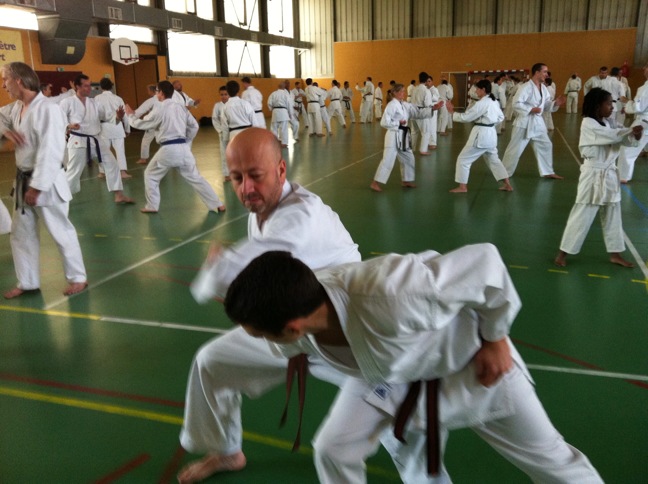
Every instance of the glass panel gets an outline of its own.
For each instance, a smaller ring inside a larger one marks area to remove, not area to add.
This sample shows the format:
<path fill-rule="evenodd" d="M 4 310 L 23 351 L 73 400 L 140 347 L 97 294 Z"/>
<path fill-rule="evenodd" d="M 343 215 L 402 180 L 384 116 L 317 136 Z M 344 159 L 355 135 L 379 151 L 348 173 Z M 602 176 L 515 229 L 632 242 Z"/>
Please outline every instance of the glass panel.
<path fill-rule="evenodd" d="M 168 32 L 168 46 L 169 66 L 172 71 L 177 72 L 217 73 L 215 39 L 211 36 L 195 34 Z"/>
<path fill-rule="evenodd" d="M 110 38 L 114 39 L 119 38 L 126 38 L 135 42 L 154 43 L 154 35 L 152 30 L 148 28 L 135 26 L 110 24 Z"/>
<path fill-rule="evenodd" d="M 246 74 L 251 75 L 257 75 L 261 73 L 261 53 L 260 44 L 243 41 L 228 40 L 227 43 L 228 70 L 230 75 L 235 76 Z"/>
<path fill-rule="evenodd" d="M 295 78 L 295 68 L 294 49 L 289 47 L 281 46 L 270 46 L 270 52 L 269 56 L 270 60 L 270 73 L 272 77 L 281 78 Z"/>
<path fill-rule="evenodd" d="M 213 1 L 211 0 L 196 0 L 197 13 L 198 17 L 209 20 L 214 20 Z"/>
<path fill-rule="evenodd" d="M 225 0 L 225 22 L 249 30 L 259 31 L 258 0 Z"/>
<path fill-rule="evenodd" d="M 164 6 L 167 11 L 171 11 L 175 12 L 186 13 L 186 0 L 164 0 Z"/>
<path fill-rule="evenodd" d="M 293 19 L 292 0 L 268 0 L 267 8 L 268 10 L 268 21 L 269 33 L 292 38 L 294 36 L 293 23 Z"/>
<path fill-rule="evenodd" d="M 38 23 L 35 14 L 22 9 L 6 7 L 0 7 L 0 26 L 12 27 L 13 28 L 31 30 L 38 30 Z"/>

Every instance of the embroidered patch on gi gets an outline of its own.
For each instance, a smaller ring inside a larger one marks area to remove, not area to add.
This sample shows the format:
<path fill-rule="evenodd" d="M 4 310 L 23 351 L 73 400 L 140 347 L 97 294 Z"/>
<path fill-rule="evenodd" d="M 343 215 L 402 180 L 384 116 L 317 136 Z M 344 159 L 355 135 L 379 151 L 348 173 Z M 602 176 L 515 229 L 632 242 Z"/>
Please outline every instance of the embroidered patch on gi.
<path fill-rule="evenodd" d="M 382 400 L 385 400 L 389 394 L 391 390 L 391 389 L 390 385 L 386 384 L 381 384 L 375 388 L 373 393 Z"/>

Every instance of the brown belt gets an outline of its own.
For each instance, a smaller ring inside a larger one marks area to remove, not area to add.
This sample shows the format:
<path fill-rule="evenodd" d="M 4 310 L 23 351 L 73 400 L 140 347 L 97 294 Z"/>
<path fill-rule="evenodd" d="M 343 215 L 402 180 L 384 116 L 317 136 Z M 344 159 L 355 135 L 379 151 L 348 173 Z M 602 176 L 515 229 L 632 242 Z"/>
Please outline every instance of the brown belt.
<path fill-rule="evenodd" d="M 306 383 L 306 378 L 308 371 L 308 360 L 306 354 L 300 354 L 290 358 L 288 363 L 286 385 L 286 401 L 283 413 L 280 422 L 282 428 L 286 421 L 288 412 L 288 407 L 294 378 L 296 373 L 298 381 L 299 405 L 299 413 L 297 433 L 292 450 L 294 452 L 299 449 L 301 442 L 301 434 L 303 411 L 305 399 Z"/>

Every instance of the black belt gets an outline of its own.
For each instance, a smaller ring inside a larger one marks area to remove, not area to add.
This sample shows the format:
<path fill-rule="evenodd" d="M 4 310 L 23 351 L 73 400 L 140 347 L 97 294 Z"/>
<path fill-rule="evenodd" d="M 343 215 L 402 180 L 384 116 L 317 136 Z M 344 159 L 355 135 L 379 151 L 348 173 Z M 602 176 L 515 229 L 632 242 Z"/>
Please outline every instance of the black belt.
<path fill-rule="evenodd" d="M 474 123 L 475 126 L 489 127 L 493 127 L 496 125 L 494 124 L 490 124 L 478 123 Z"/>
<path fill-rule="evenodd" d="M 410 126 L 400 125 L 399 124 L 398 129 L 402 131 L 402 135 L 401 133 L 402 138 L 401 149 L 407 151 L 409 147 L 407 143 L 408 138 L 408 134 L 410 131 Z"/>
<path fill-rule="evenodd" d="M 257 113 L 261 113 L 264 111 L 260 110 L 256 110 L 253 112 Z"/>
<path fill-rule="evenodd" d="M 342 100 L 338 98 L 336 99 L 331 99 L 331 102 L 335 101 L 339 101 Z"/>
<path fill-rule="evenodd" d="M 277 106 L 279 107 L 273 107 L 271 108 L 272 110 L 277 109 L 288 109 L 288 108 L 281 106 Z"/>
<path fill-rule="evenodd" d="M 98 162 L 102 164 L 101 152 L 99 142 L 95 136 L 72 131 L 71 130 L 69 134 L 81 137 L 85 137 L 87 140 L 86 147 L 87 159 L 87 163 L 90 164 L 92 160 L 91 153 L 90 139 L 94 140 L 96 149 Z"/>
<path fill-rule="evenodd" d="M 183 138 L 176 138 L 178 139 L 173 139 L 161 142 L 160 145 L 161 146 L 171 145 L 178 144 L 185 144 L 186 142 L 187 141 Z"/>
<path fill-rule="evenodd" d="M 319 105 L 319 101 L 310 101 L 309 99 L 308 103 L 318 103 Z"/>
<path fill-rule="evenodd" d="M 241 126 L 230 128 L 229 129 L 230 132 L 233 131 L 244 129 L 251 127 L 253 125 L 243 125 L 245 126 Z"/>
<path fill-rule="evenodd" d="M 21 209 L 21 213 L 25 214 L 24 207 L 24 197 L 29 187 L 29 182 L 32 176 L 33 171 L 23 171 L 18 168 L 16 173 L 15 196 L 15 210 Z"/>
<path fill-rule="evenodd" d="M 351 110 L 351 101 L 349 100 L 345 100 L 341 101 L 344 102 L 346 110 Z"/>
<path fill-rule="evenodd" d="M 567 92 L 580 92 L 577 90 L 570 90 Z"/>

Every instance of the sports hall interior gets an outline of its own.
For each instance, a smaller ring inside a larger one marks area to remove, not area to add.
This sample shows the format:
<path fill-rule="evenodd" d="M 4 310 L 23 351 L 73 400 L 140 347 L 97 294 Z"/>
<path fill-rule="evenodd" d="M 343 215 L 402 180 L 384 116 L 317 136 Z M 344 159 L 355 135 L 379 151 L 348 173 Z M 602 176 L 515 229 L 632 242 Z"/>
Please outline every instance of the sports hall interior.
<path fill-rule="evenodd" d="M 115 205 L 94 163 L 84 171 L 81 190 L 70 203 L 70 218 L 77 230 L 88 275 L 89 289 L 71 297 L 61 295 L 65 284 L 60 255 L 45 228 L 40 228 L 42 290 L 0 303 L 0 483 L 173 482 L 180 467 L 201 456 L 187 454 L 178 444 L 187 378 L 193 356 L 200 345 L 232 328 L 219 302 L 197 305 L 188 290 L 213 241 L 228 245 L 247 236 L 247 212 L 221 173 L 218 135 L 210 125 L 202 125 L 192 147 L 198 168 L 228 207 L 224 214 L 210 213 L 178 174 L 169 173 L 160 185 L 162 203 L 158 214 L 142 214 L 145 166 L 137 164 L 142 133 L 136 130 L 125 140 L 130 179 L 124 181 L 124 193 L 137 199 L 135 206 Z M 379 122 L 348 124 L 345 130 L 334 119 L 332 136 L 309 138 L 302 122 L 299 142 L 283 150 L 289 178 L 317 194 L 337 212 L 366 259 L 390 252 L 449 251 L 467 244 L 490 242 L 498 247 L 524 304 L 510 335 L 532 373 L 541 403 L 564 438 L 587 455 L 607 483 L 646 483 L 648 472 L 648 158 L 638 158 L 632 182 L 622 187 L 622 211 L 626 254 L 634 269 L 609 263 L 597 217 L 581 251 L 562 269 L 552 264 L 575 196 L 581 161 L 578 149 L 580 114 L 566 114 L 563 107 L 553 115 L 554 168 L 565 180 L 540 179 L 532 150 L 527 148 L 511 181 L 514 192 L 502 193 L 482 160 L 472 166 L 467 194 L 453 194 L 455 162 L 472 126 L 458 123 L 429 156 L 416 156 L 416 189 L 402 189 L 397 168 L 381 194 L 368 189 L 382 154 L 384 134 Z M 292 9 L 293 37 L 281 40 L 262 20 L 258 32 L 224 22 L 225 8 L 267 12 L 278 0 L 213 0 L 213 19 L 205 20 L 192 13 L 201 0 L 188 0 L 184 13 L 165 10 L 163 2 L 0 0 L 0 8 L 15 7 L 44 19 L 59 19 L 85 33 L 72 41 L 77 61 L 65 64 L 66 40 L 34 30 L 0 26 L 1 43 L 19 43 L 18 59 L 3 58 L 28 63 L 58 89 L 81 71 L 95 82 L 106 76 L 114 80 L 116 93 L 134 108 L 146 99 L 146 85 L 165 79 L 182 81 L 184 91 L 202 103 L 191 112 L 198 119 L 210 117 L 221 84 L 248 75 L 263 94 L 266 119 L 271 115 L 264 102 L 282 78 L 292 82 L 310 77 L 328 89 L 333 79 L 355 85 L 369 76 L 387 86 L 392 79 L 407 85 L 421 70 L 433 74 L 435 86 L 445 74 L 455 86 L 456 106 L 465 107 L 465 85 L 456 84 L 482 71 L 515 70 L 526 73 L 536 61 L 547 64 L 560 93 L 574 71 L 585 81 L 603 66 L 626 66 L 633 96 L 645 81 L 642 68 L 648 61 L 648 0 L 407 0 L 286 0 Z M 204 482 L 243 483 L 317 483 L 310 442 L 336 394 L 334 386 L 309 378 L 300 451 L 290 453 L 296 429 L 296 400 L 284 429 L 278 426 L 285 396 L 283 386 L 256 400 L 243 399 L 245 471 L 217 475 Z M 516 483 L 530 480 L 467 429 L 451 431 L 444 460 L 455 483 Z M 218 71 L 205 74 L 173 71 L 161 22 L 179 18 L 203 36 L 222 26 L 222 36 L 214 36 Z M 122 9 L 124 19 L 150 19 L 154 42 L 137 42 L 138 62 L 122 65 L 111 58 L 108 7 Z M 260 41 L 261 72 L 235 72 L 227 62 L 227 41 Z M 0 198 L 10 210 L 14 207 L 10 193 L 15 174 L 13 147 L 7 142 L 0 152 Z M 388 454 L 382 449 L 367 461 L 368 483 L 400 482 Z M 276 78 L 270 74 L 268 49 L 272 44 L 293 47 L 294 73 Z M 3 292 L 16 284 L 9 235 L 0 235 L 0 288 Z M 498 143 L 500 158 L 511 136 L 509 122 Z M 0 93 L 0 107 L 11 102 L 4 88 Z M 360 94 L 354 95 L 353 106 L 358 120 Z"/>

